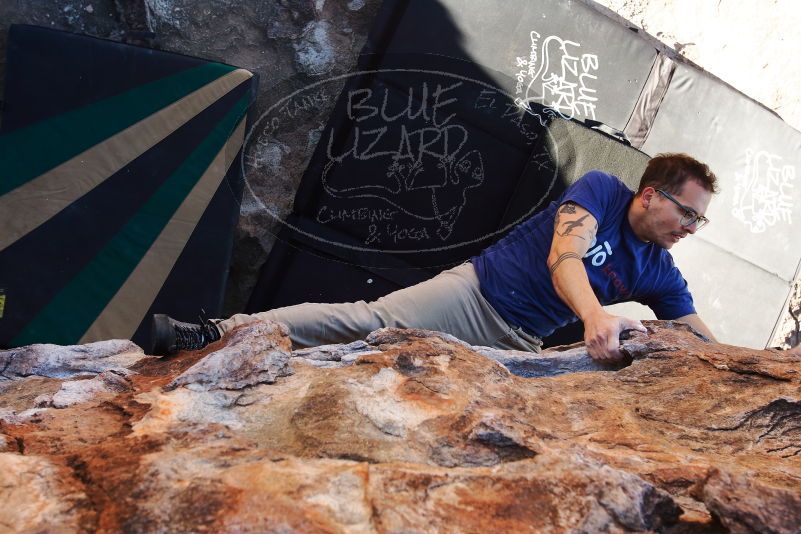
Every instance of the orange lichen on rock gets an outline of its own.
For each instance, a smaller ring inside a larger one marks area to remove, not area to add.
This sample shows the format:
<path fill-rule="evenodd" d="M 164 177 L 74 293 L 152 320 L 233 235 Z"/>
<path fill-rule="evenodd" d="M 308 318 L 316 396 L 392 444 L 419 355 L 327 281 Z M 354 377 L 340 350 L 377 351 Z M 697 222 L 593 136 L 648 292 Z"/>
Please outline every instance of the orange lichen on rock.
<path fill-rule="evenodd" d="M 445 334 L 418 330 L 380 329 L 361 342 L 292 352 L 285 328 L 261 322 L 244 325 L 205 350 L 162 359 L 148 358 L 123 344 L 105 344 L 96 364 L 61 347 L 56 361 L 40 349 L 0 354 L 15 372 L 0 381 L 0 472 L 3 500 L 16 505 L 0 507 L 0 523 L 17 530 L 102 531 L 195 531 L 378 532 L 401 531 L 484 532 L 490 530 L 523 532 L 748 531 L 793 532 L 799 524 L 801 464 L 801 381 L 798 359 L 776 351 L 759 351 L 709 343 L 678 322 L 646 322 L 649 331 L 621 341 L 627 360 L 611 367 L 593 363 L 582 344 L 533 354 L 472 347 Z"/>

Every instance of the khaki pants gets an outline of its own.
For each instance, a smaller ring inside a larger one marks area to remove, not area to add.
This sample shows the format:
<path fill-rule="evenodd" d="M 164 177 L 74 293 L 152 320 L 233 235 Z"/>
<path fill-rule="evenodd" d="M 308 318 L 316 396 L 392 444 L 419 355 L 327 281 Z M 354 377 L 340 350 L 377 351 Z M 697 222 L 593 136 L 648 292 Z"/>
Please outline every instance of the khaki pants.
<path fill-rule="evenodd" d="M 351 303 L 325 304 L 308 303 L 280 308 L 251 315 L 237 314 L 217 325 L 225 333 L 239 325 L 256 319 L 277 321 L 287 325 L 294 345 L 299 348 L 336 343 L 344 343 L 365 338 L 371 332 L 382 327 L 417 328 L 446 332 L 470 344 L 535 352 L 540 352 L 541 341 L 520 330 L 513 330 L 498 314 L 480 293 L 478 280 L 472 263 L 467 262 L 422 283 L 396 291 L 373 302 L 362 301 Z"/>

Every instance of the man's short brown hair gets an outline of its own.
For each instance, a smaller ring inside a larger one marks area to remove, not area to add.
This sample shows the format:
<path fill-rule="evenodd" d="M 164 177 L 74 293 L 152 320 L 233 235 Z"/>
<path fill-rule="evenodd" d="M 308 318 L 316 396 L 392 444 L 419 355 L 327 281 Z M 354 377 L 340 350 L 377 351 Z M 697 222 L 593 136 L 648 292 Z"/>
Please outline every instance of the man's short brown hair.
<path fill-rule="evenodd" d="M 707 165 L 684 153 L 664 153 L 656 156 L 649 161 L 641 179 L 637 193 L 639 194 L 648 186 L 674 194 L 680 194 L 684 184 L 690 179 L 694 179 L 705 189 L 713 193 L 718 193 L 717 178 Z"/>

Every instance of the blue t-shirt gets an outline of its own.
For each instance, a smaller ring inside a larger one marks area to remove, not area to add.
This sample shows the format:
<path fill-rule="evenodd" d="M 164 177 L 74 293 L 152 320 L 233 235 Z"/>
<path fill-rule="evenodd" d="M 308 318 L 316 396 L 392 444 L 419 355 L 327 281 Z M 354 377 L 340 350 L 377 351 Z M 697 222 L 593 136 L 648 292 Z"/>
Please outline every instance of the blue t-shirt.
<path fill-rule="evenodd" d="M 628 221 L 627 212 L 634 195 L 617 177 L 598 171 L 591 171 L 570 186 L 556 202 L 552 202 L 547 208 L 514 228 L 507 236 L 472 259 L 484 297 L 512 327 L 521 327 L 528 333 L 543 337 L 578 318 L 556 294 L 547 263 L 554 231 L 555 212 L 562 203 L 572 201 L 589 211 L 599 223 L 596 237 L 583 260 L 591 286 L 602 306 L 627 301 L 637 301 L 650 307 L 659 319 L 673 319 L 696 312 L 686 283 L 668 251 L 656 245 L 638 240 Z"/>

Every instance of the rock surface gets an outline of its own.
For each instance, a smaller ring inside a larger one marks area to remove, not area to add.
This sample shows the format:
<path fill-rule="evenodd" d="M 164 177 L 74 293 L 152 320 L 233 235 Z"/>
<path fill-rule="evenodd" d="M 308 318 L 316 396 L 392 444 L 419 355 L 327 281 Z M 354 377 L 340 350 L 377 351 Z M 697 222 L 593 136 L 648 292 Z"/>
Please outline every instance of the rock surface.
<path fill-rule="evenodd" d="M 172 390 L 180 386 L 187 386 L 194 390 L 222 389 L 227 390 L 236 390 L 262 383 L 272 383 L 279 377 L 291 374 L 288 365 L 291 349 L 288 329 L 282 324 L 257 322 L 239 329 L 230 336 L 225 347 L 209 355 L 174 379 L 165 389 Z"/>
<path fill-rule="evenodd" d="M 12 349 L 0 351 L 0 381 L 28 376 L 37 376 L 53 378 L 66 378 L 74 376 L 84 376 L 105 371 L 115 371 L 124 375 L 128 367 L 146 357 L 139 347 L 127 340 L 108 340 L 83 345 L 61 346 L 49 344 L 38 344 Z"/>
<path fill-rule="evenodd" d="M 162 359 L 140 357 L 127 363 L 124 374 L 103 365 L 80 364 L 81 376 L 52 373 L 47 353 L 64 354 L 59 347 L 19 351 L 13 360 L 18 370 L 0 385 L 0 499 L 14 505 L 0 507 L 0 525 L 17 531 L 258 532 L 645 532 L 797 532 L 801 507 L 801 359 L 779 351 L 759 351 L 709 343 L 680 323 L 647 321 L 648 335 L 635 333 L 621 343 L 628 359 L 613 367 L 593 363 L 582 345 L 552 349 L 539 355 L 472 347 L 446 334 L 417 330 L 382 329 L 360 341 L 292 352 L 284 326 L 257 322 L 244 325 L 204 350 Z M 104 351 L 88 351 L 104 362 Z"/>
<path fill-rule="evenodd" d="M 792 288 L 788 301 L 787 308 L 777 327 L 776 333 L 771 341 L 771 346 L 779 346 L 785 348 L 791 348 L 801 344 L 801 276 L 795 282 Z"/>

